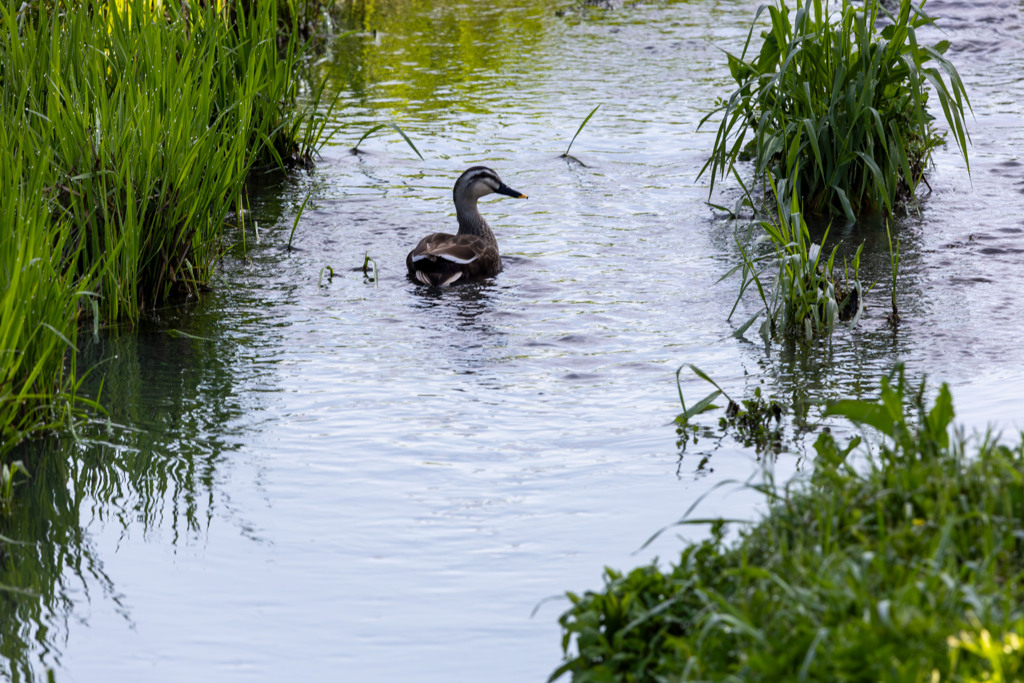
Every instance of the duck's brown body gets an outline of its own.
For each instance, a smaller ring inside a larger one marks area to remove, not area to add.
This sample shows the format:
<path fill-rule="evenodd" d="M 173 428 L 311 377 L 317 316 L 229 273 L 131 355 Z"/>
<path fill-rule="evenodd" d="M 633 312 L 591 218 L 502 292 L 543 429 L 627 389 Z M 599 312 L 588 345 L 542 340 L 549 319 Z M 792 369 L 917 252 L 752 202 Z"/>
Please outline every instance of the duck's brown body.
<path fill-rule="evenodd" d="M 445 233 L 432 233 L 422 239 L 407 257 L 407 266 L 410 276 L 419 282 L 432 286 L 444 286 L 461 280 L 468 281 L 495 275 L 502 270 L 502 264 L 495 240 L 488 240 L 477 235 L 453 235 Z"/>
<path fill-rule="evenodd" d="M 495 236 L 477 209 L 477 201 L 480 197 L 493 192 L 524 199 L 523 194 L 506 186 L 492 170 L 479 166 L 466 170 L 456 183 L 453 192 L 459 226 L 458 234 L 434 233 L 427 236 L 408 254 L 406 262 L 410 278 L 423 284 L 436 287 L 493 276 L 502 271 L 502 264 Z"/>

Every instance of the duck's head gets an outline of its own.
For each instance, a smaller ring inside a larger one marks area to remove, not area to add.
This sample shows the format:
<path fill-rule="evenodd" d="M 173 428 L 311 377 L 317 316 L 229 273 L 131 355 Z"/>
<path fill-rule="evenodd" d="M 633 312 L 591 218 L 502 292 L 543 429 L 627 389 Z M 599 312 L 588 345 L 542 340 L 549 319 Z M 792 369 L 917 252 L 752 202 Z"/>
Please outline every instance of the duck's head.
<path fill-rule="evenodd" d="M 453 197 L 457 206 L 466 200 L 470 200 L 474 203 L 481 197 L 491 193 L 497 193 L 516 198 L 527 198 L 526 195 L 505 185 L 494 171 L 484 166 L 475 166 L 466 170 L 454 184 Z"/>

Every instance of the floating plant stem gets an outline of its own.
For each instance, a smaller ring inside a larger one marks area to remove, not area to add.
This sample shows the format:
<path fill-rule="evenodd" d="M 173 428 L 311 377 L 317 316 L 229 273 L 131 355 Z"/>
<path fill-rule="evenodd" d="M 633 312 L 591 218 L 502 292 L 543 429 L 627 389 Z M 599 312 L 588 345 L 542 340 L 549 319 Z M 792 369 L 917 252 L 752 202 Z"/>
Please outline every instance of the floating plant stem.
<path fill-rule="evenodd" d="M 364 261 L 362 267 L 363 275 L 371 282 L 378 283 L 378 267 L 376 261 L 372 259 L 367 252 L 364 256 Z M 370 266 L 372 263 L 372 275 L 370 275 Z"/>
<path fill-rule="evenodd" d="M 362 142 L 373 134 L 385 128 L 390 128 L 398 133 L 412 149 L 422 161 L 424 158 L 410 138 L 397 124 L 391 123 L 382 123 L 374 126 L 369 129 L 360 137 L 355 146 L 351 149 L 351 153 L 357 155 L 363 153 L 358 149 Z"/>
<path fill-rule="evenodd" d="M 886 317 L 891 327 L 895 329 L 900 321 L 900 317 L 898 311 L 896 298 L 897 284 L 897 276 L 899 260 L 899 242 L 898 237 L 894 240 L 891 234 L 889 221 L 886 221 L 886 230 L 889 249 L 891 268 L 891 313 Z"/>
<path fill-rule="evenodd" d="M 328 265 L 321 268 L 319 273 L 318 280 L 318 288 L 324 287 L 323 283 L 325 272 L 327 276 L 327 281 L 329 285 L 332 281 L 334 276 L 334 271 L 332 267 Z"/>
<path fill-rule="evenodd" d="M 287 246 L 288 251 L 292 251 L 292 243 L 297 226 L 300 219 L 308 202 L 312 196 L 312 192 L 307 194 L 294 219 L 292 228 Z"/>

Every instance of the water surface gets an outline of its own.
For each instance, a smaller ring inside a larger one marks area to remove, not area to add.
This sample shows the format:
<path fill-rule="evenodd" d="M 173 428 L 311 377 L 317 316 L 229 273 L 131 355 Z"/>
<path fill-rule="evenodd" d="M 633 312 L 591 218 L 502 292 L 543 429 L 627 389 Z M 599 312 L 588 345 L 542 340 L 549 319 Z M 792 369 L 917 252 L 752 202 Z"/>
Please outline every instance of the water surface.
<path fill-rule="evenodd" d="M 83 341 L 83 360 L 110 410 L 111 427 L 53 441 L 5 533 L 29 544 L 8 547 L 0 580 L 36 595 L 7 594 L 0 620 L 5 679 L 27 680 L 53 667 L 58 680 L 208 680 L 543 681 L 559 662 L 558 600 L 533 609 L 546 597 L 599 586 L 603 565 L 625 568 L 672 554 L 704 529 L 682 526 L 641 551 L 641 544 L 707 492 L 700 514 L 753 517 L 758 498 L 727 482 L 759 475 L 758 458 L 728 437 L 679 449 L 671 421 L 679 409 L 674 373 L 681 363 L 695 363 L 740 398 L 757 386 L 785 401 L 871 395 L 894 361 L 904 360 L 914 376 L 951 382 L 960 419 L 970 426 L 1020 426 L 1024 203 L 1020 150 L 1024 149 L 1022 11 L 1020 3 L 931 1 L 973 101 L 971 175 L 953 147 L 940 151 L 920 213 L 901 220 L 900 329 L 887 327 L 889 254 L 879 228 L 834 226 L 850 249 L 865 241 L 864 279 L 874 283 L 861 324 L 809 349 L 765 349 L 754 333 L 739 341 L 730 335 L 755 302 L 744 302 L 730 323 L 736 282 L 717 282 L 736 262 L 734 227 L 706 206 L 707 186 L 696 178 L 715 133 L 696 126 L 730 85 L 721 50 L 741 46 L 752 6 L 738 0 L 638 3 L 614 11 L 555 9 L 541 1 L 497 0 L 486 6 L 456 2 L 386 2 L 350 19 L 359 31 L 332 44 L 318 67 L 340 95 L 336 134 L 314 173 L 269 182 L 251 197 L 259 232 L 226 256 L 210 296 L 192 309 L 166 311 L 154 326 Z M 405 280 L 404 255 L 425 232 L 454 227 L 451 185 L 463 169 L 483 162 L 530 199 L 487 198 L 480 204 L 505 253 L 505 271 L 491 281 L 432 293 Z M 357 156 L 348 151 L 364 130 L 395 120 L 415 140 L 423 161 L 394 133 L 368 138 Z M 781 478 L 801 468 L 803 440 L 774 464 Z M 572 147 L 581 164 L 559 157 L 584 117 L 598 102 L 602 106 Z M 709 388 L 684 375 L 686 396 L 701 397 Z M 290 253 L 285 248 L 299 207 L 309 195 Z M 366 255 L 379 269 L 375 279 L 361 272 Z M 731 204 L 737 191 L 726 186 L 715 201 Z"/>

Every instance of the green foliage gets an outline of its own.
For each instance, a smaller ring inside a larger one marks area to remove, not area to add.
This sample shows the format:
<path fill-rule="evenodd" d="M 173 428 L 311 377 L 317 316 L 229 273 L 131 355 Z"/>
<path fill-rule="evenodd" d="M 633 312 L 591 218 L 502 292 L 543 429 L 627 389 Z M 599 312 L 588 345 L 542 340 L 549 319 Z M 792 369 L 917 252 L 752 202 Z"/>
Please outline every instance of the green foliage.
<path fill-rule="evenodd" d="M 275 3 L 267 3 L 250 16 L 237 12 L 234 25 L 213 11 L 194 8 L 185 16 L 165 7 L 166 20 L 155 20 L 144 3 L 131 3 L 122 12 L 93 10 L 40 16 L 22 31 L 22 45 L 4 71 L 18 77 L 24 111 L 43 113 L 24 121 L 28 126 L 38 121 L 38 139 L 23 143 L 51 146 L 55 150 L 60 202 L 74 224 L 75 237 L 84 249 L 83 266 L 96 266 L 105 317 L 136 316 L 139 310 L 160 304 L 172 294 L 195 291 L 195 284 L 204 280 L 220 249 L 219 236 L 224 215 L 241 194 L 241 184 L 250 168 L 306 161 L 313 150 L 302 130 L 311 128 L 305 114 L 291 114 L 297 95 L 295 42 L 289 40 L 284 60 L 277 52 Z M 12 33 L 14 16 L 6 17 Z M 16 118 L 20 108 L 8 111 Z"/>
<path fill-rule="evenodd" d="M 719 421 L 719 426 L 723 431 L 730 428 L 734 430 L 740 443 L 748 447 L 753 447 L 757 453 L 779 453 L 782 448 L 782 418 L 785 412 L 785 406 L 777 401 L 764 398 L 759 387 L 754 390 L 752 398 L 743 399 L 738 403 L 730 402 L 726 409 L 726 413 Z"/>
<path fill-rule="evenodd" d="M 729 67 L 738 87 L 702 124 L 719 111 L 723 113 L 712 155 L 700 173 L 710 170 L 712 192 L 716 181 L 732 172 L 738 159 L 752 156 L 757 179 L 773 178 L 789 192 L 795 192 L 809 212 L 844 215 L 850 219 L 862 211 L 892 211 L 898 201 L 912 198 L 934 148 L 943 141 L 933 128 L 926 106 L 930 84 L 966 163 L 968 138 L 964 121 L 964 105 L 971 106 L 956 68 L 943 57 L 949 41 L 930 46 L 918 44 L 916 32 L 935 22 L 909 0 L 901 0 L 897 14 L 891 15 L 878 0 L 868 0 L 862 5 L 843 0 L 837 12 L 831 12 L 827 0 L 796 0 L 795 13 L 784 0 L 776 0 L 776 5 L 760 7 L 754 21 L 767 9 L 771 24 L 756 55 L 748 56 L 754 25 L 740 56 L 729 55 Z"/>
<path fill-rule="evenodd" d="M 5 463 L 0 464 L 0 511 L 4 510 L 8 508 L 13 498 L 13 489 L 16 478 L 20 475 L 27 475 L 27 471 L 21 461 L 15 461 L 9 464 Z M 0 537 L 1 544 L 4 537 Z"/>
<path fill-rule="evenodd" d="M 885 439 L 872 453 L 858 449 L 860 437 L 841 447 L 827 431 L 816 442 L 817 459 L 810 478 L 778 490 L 770 483 L 755 487 L 766 495 L 770 510 L 762 520 L 741 530 L 736 541 L 725 543 L 721 520 L 706 541 L 688 546 L 670 568 L 641 567 L 627 574 L 607 570 L 603 590 L 568 596 L 572 606 L 561 617 L 566 660 L 551 679 L 571 672 L 574 681 L 744 680 L 917 681 L 1020 680 L 1020 639 L 1024 629 L 1024 443 L 1009 448 L 986 436 L 973 443 L 977 450 L 968 456 L 964 436 L 950 432 L 954 408 L 945 385 L 928 407 L 923 386 L 910 391 L 901 366 L 884 380 L 878 400 L 837 402 L 828 411 L 879 432 Z"/>
<path fill-rule="evenodd" d="M 240 198 L 245 177 L 251 167 L 278 166 L 307 159 L 312 152 L 309 139 L 300 145 L 308 116 L 292 113 L 298 92 L 296 42 L 288 41 L 284 58 L 278 53 L 276 3 L 261 4 L 251 15 L 239 12 L 233 25 L 213 10 L 195 7 L 182 14 L 170 6 L 155 16 L 144 2 L 127 3 L 121 11 L 97 2 L 86 2 L 80 11 L 48 13 L 44 5 L 30 21 L 3 9 L 6 40 L 3 61 L 5 122 L 24 132 L 11 142 L 28 153 L 53 152 L 51 187 L 59 189 L 51 199 L 70 225 L 67 253 L 79 255 L 79 275 L 90 275 L 105 319 L 132 318 L 176 295 L 195 293 L 222 249 L 220 234 L 225 215 Z"/>
<path fill-rule="evenodd" d="M 1024 639 L 1020 635 L 1024 630 L 1024 624 L 1018 623 L 1000 639 L 994 639 L 988 630 L 976 624 L 973 630 L 963 631 L 957 636 L 950 636 L 947 641 L 951 649 L 952 667 L 956 667 L 963 653 L 968 655 L 963 658 L 964 680 L 973 683 L 978 682 L 1001 683 L 1006 682 L 1021 683 L 1024 679 Z"/>
<path fill-rule="evenodd" d="M 741 271 L 742 283 L 736 305 L 751 284 L 755 285 L 764 307 L 742 324 L 735 334 L 741 336 L 762 314 L 765 318 L 759 331 L 766 344 L 775 336 L 807 342 L 819 337 L 832 335 L 838 320 L 857 320 L 860 308 L 861 284 L 857 279 L 861 249 L 857 250 L 852 262 L 852 275 L 844 268 L 844 280 L 840 283 L 835 275 L 837 244 L 823 261 L 822 250 L 828 234 L 827 229 L 819 244 L 813 243 L 797 197 L 793 194 L 788 206 L 776 195 L 777 212 L 775 219 L 759 222 L 765 235 L 775 248 L 772 253 L 759 257 L 752 256 L 738 243 L 744 261 L 732 271 Z M 762 283 L 764 269 L 760 265 L 766 261 L 776 270 L 770 293 Z"/>

